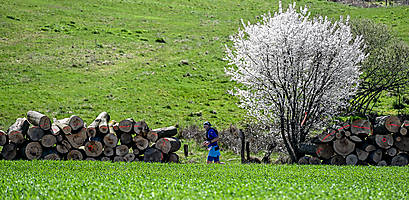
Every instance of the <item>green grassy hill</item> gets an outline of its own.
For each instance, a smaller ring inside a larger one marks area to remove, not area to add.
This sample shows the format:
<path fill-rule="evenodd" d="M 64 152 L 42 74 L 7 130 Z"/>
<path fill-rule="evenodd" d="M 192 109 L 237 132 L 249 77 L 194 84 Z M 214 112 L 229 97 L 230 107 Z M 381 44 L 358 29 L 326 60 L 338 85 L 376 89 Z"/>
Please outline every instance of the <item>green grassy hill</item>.
<path fill-rule="evenodd" d="M 255 21 L 256 17 L 270 10 L 277 10 L 278 1 L 255 0 L 242 0 L 136 1 L 127 0 L 47 1 L 3 0 L 0 6 L 0 129 L 6 129 L 18 117 L 23 117 L 28 110 L 37 110 L 46 114 L 50 117 L 63 118 L 75 113 L 89 123 L 100 111 L 106 111 L 116 120 L 132 117 L 138 120 L 144 119 L 154 128 L 178 123 L 183 126 L 205 120 L 210 120 L 220 127 L 242 120 L 245 112 L 236 106 L 237 100 L 226 93 L 233 85 L 224 74 L 224 44 L 228 43 L 229 35 L 234 34 L 240 26 L 240 19 Z M 354 18 L 364 17 L 391 25 L 401 39 L 409 42 L 409 7 L 376 8 L 364 9 L 319 0 L 297 1 L 298 5 L 309 5 L 314 14 L 328 15 L 333 18 L 342 15 L 350 15 Z"/>

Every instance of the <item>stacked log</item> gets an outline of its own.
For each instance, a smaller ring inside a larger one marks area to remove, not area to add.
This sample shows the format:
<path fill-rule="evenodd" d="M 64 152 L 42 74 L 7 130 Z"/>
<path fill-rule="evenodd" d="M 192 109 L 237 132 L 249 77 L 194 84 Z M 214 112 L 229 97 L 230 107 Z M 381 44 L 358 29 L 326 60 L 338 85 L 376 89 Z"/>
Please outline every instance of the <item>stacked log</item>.
<path fill-rule="evenodd" d="M 90 161 L 99 160 L 103 161 L 126 162 L 140 161 L 153 162 L 179 162 L 179 156 L 175 153 L 181 146 L 179 139 L 173 137 L 178 133 L 176 127 L 168 127 L 151 130 L 145 121 L 136 121 L 131 118 L 123 120 L 118 123 L 110 118 L 108 112 L 101 112 L 88 127 L 79 116 L 73 115 L 63 119 L 53 119 L 53 122 L 44 114 L 34 111 L 29 111 L 26 118 L 18 118 L 14 124 L 10 126 L 6 132 L 0 130 L 0 146 L 3 146 L 0 156 L 0 158 L 8 160 L 22 159 L 31 160 L 39 159 L 52 160 L 85 160 Z"/>
<path fill-rule="evenodd" d="M 409 120 L 402 120 L 396 116 L 382 116 L 376 118 L 374 125 L 369 121 L 364 119 L 360 119 L 349 122 L 338 124 L 328 128 L 323 132 L 311 140 L 311 143 L 300 145 L 300 150 L 313 157 L 301 157 L 298 164 L 310 164 L 308 160 L 319 158 L 323 164 L 342 165 L 367 165 L 384 166 L 388 165 L 397 166 L 403 166 L 408 164 L 409 160 L 409 135 L 406 133 L 409 126 Z"/>

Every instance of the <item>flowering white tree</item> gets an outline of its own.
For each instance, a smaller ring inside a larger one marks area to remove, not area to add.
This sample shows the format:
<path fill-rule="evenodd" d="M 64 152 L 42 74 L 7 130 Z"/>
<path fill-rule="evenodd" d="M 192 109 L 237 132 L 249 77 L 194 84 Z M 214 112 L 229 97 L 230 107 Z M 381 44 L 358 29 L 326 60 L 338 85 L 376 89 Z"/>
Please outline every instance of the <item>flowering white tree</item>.
<path fill-rule="evenodd" d="M 280 5 L 279 11 L 273 17 L 270 13 L 263 15 L 260 22 L 254 24 L 248 23 L 243 23 L 243 28 L 239 30 L 238 34 L 231 37 L 233 44 L 230 48 L 226 44 L 229 66 L 225 70 L 232 80 L 240 84 L 232 93 L 240 98 L 240 107 L 247 109 L 249 116 L 261 123 L 276 126 L 279 131 L 278 135 L 283 142 L 293 161 L 297 161 L 301 155 L 298 149 L 298 144 L 305 141 L 309 133 L 323 125 L 347 105 L 350 98 L 354 94 L 359 83 L 360 68 L 359 63 L 366 57 L 361 48 L 363 42 L 361 37 L 353 38 L 348 21 L 342 19 L 333 23 L 325 17 L 311 18 L 307 8 L 301 8 L 298 13 L 293 3 L 284 13 Z"/>

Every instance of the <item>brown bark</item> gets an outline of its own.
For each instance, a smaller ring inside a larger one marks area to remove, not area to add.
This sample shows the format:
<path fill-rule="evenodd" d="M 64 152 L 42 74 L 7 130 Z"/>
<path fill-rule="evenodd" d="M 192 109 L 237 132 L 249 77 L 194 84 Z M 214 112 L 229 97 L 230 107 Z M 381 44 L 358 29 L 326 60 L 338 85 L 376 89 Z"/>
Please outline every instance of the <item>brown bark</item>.
<path fill-rule="evenodd" d="M 103 151 L 103 146 L 101 142 L 97 141 L 89 141 L 85 143 L 84 147 L 85 147 L 84 149 L 86 156 L 91 157 L 97 157 L 101 155 Z"/>
<path fill-rule="evenodd" d="M 40 139 L 45 135 L 44 130 L 37 126 L 32 126 L 34 127 L 30 127 L 27 133 L 28 136 L 31 141 L 40 141 Z"/>
<path fill-rule="evenodd" d="M 35 126 L 37 126 L 44 130 L 49 130 L 51 127 L 51 123 L 50 119 L 46 116 L 38 112 L 34 111 L 28 111 L 27 114 L 27 120 L 32 124 Z"/>
<path fill-rule="evenodd" d="M 394 143 L 393 136 L 391 134 L 385 135 L 381 135 L 377 134 L 376 136 L 375 134 L 375 141 L 377 145 L 381 148 L 386 149 L 390 148 L 393 144 Z"/>
<path fill-rule="evenodd" d="M 83 160 L 84 157 L 82 153 L 80 152 L 82 151 L 76 150 L 75 149 L 70 151 L 69 152 L 67 155 L 67 160 Z"/>
<path fill-rule="evenodd" d="M 355 150 L 355 143 L 351 142 L 350 140 L 346 138 L 341 138 L 343 139 L 336 140 L 333 145 L 334 151 L 338 154 L 344 156 L 346 156 L 351 153 Z"/>
<path fill-rule="evenodd" d="M 144 156 L 144 161 L 147 162 L 162 162 L 164 157 L 163 153 L 158 149 L 154 148 L 149 148 L 145 151 Z"/>
<path fill-rule="evenodd" d="M 331 144 L 322 144 L 318 145 L 316 152 L 317 156 L 324 159 L 329 159 L 333 156 L 334 152 L 334 150 Z"/>
<path fill-rule="evenodd" d="M 112 148 L 116 147 L 116 146 L 118 143 L 118 139 L 116 135 L 111 133 L 107 134 L 106 134 L 103 139 L 104 144 L 106 147 L 110 147 Z"/>
<path fill-rule="evenodd" d="M 149 143 L 150 142 L 146 139 L 140 136 L 135 136 L 133 139 L 134 143 L 138 149 L 142 151 L 146 149 L 148 147 Z"/>
<path fill-rule="evenodd" d="M 393 133 L 397 133 L 399 130 L 401 126 L 401 122 L 399 118 L 396 116 L 381 116 L 383 117 L 378 117 L 376 118 L 376 122 L 374 126 L 374 133 L 377 134 L 389 134 L 389 132 Z"/>
<path fill-rule="evenodd" d="M 8 160 L 12 160 L 16 158 L 17 154 L 17 146 L 14 144 L 7 144 L 3 146 L 1 153 L 3 159 Z"/>
<path fill-rule="evenodd" d="M 161 138 L 156 142 L 155 147 L 160 150 L 164 153 L 167 154 L 179 150 L 181 146 L 181 142 L 176 138 Z"/>
<path fill-rule="evenodd" d="M 372 127 L 370 122 L 367 120 L 361 119 L 360 119 L 353 121 L 351 124 L 351 133 L 355 135 L 371 135 L 373 131 L 372 132 Z"/>
<path fill-rule="evenodd" d="M 50 134 L 48 134 L 44 135 L 41 139 L 41 145 L 44 147 L 50 147 L 54 146 L 57 142 L 57 140 L 55 136 Z"/>
<path fill-rule="evenodd" d="M 358 159 L 357 155 L 353 154 L 351 154 L 347 156 L 346 159 L 346 164 L 349 165 L 356 165 L 358 163 Z"/>
<path fill-rule="evenodd" d="M 123 120 L 119 122 L 119 130 L 125 133 L 130 133 L 133 128 L 133 126 L 135 122 L 132 118 L 128 118 L 128 119 Z"/>
<path fill-rule="evenodd" d="M 124 145 L 120 145 L 116 147 L 115 150 L 115 155 L 119 156 L 123 156 L 127 154 L 128 152 L 129 154 L 129 150 L 128 146 Z"/>
<path fill-rule="evenodd" d="M 177 128 L 173 126 L 169 126 L 171 127 L 166 127 L 158 129 L 156 129 L 152 130 L 152 131 L 157 133 L 158 135 L 158 139 L 166 137 L 172 137 L 176 135 L 177 133 Z"/>
<path fill-rule="evenodd" d="M 23 157 L 27 158 L 29 160 L 35 160 L 40 158 L 43 152 L 43 149 L 40 143 L 38 142 L 28 142 L 22 149 L 21 148 Z"/>
<path fill-rule="evenodd" d="M 399 136 L 395 138 L 395 145 L 398 149 L 402 151 L 409 152 L 409 137 L 408 137 Z"/>
<path fill-rule="evenodd" d="M 88 138 L 87 137 L 86 128 L 83 127 L 78 133 L 69 135 L 66 135 L 66 137 L 70 144 L 73 148 L 78 149 L 82 146 L 83 146 L 85 142 Z"/>
<path fill-rule="evenodd" d="M 8 139 L 7 135 L 4 131 L 0 130 L 0 146 L 3 146 L 7 143 Z"/>

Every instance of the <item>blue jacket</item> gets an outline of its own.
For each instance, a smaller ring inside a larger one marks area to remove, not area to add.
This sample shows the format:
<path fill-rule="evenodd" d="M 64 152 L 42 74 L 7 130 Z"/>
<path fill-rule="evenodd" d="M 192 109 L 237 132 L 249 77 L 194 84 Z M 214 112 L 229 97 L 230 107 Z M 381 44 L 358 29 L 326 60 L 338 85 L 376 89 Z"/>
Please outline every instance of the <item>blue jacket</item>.
<path fill-rule="evenodd" d="M 213 128 L 211 128 L 207 131 L 206 135 L 207 141 L 211 142 L 212 139 L 213 141 L 213 139 L 218 137 L 217 133 L 216 132 Z M 211 143 L 207 146 L 209 147 L 216 146 L 218 146 L 217 141 L 215 142 Z"/>

